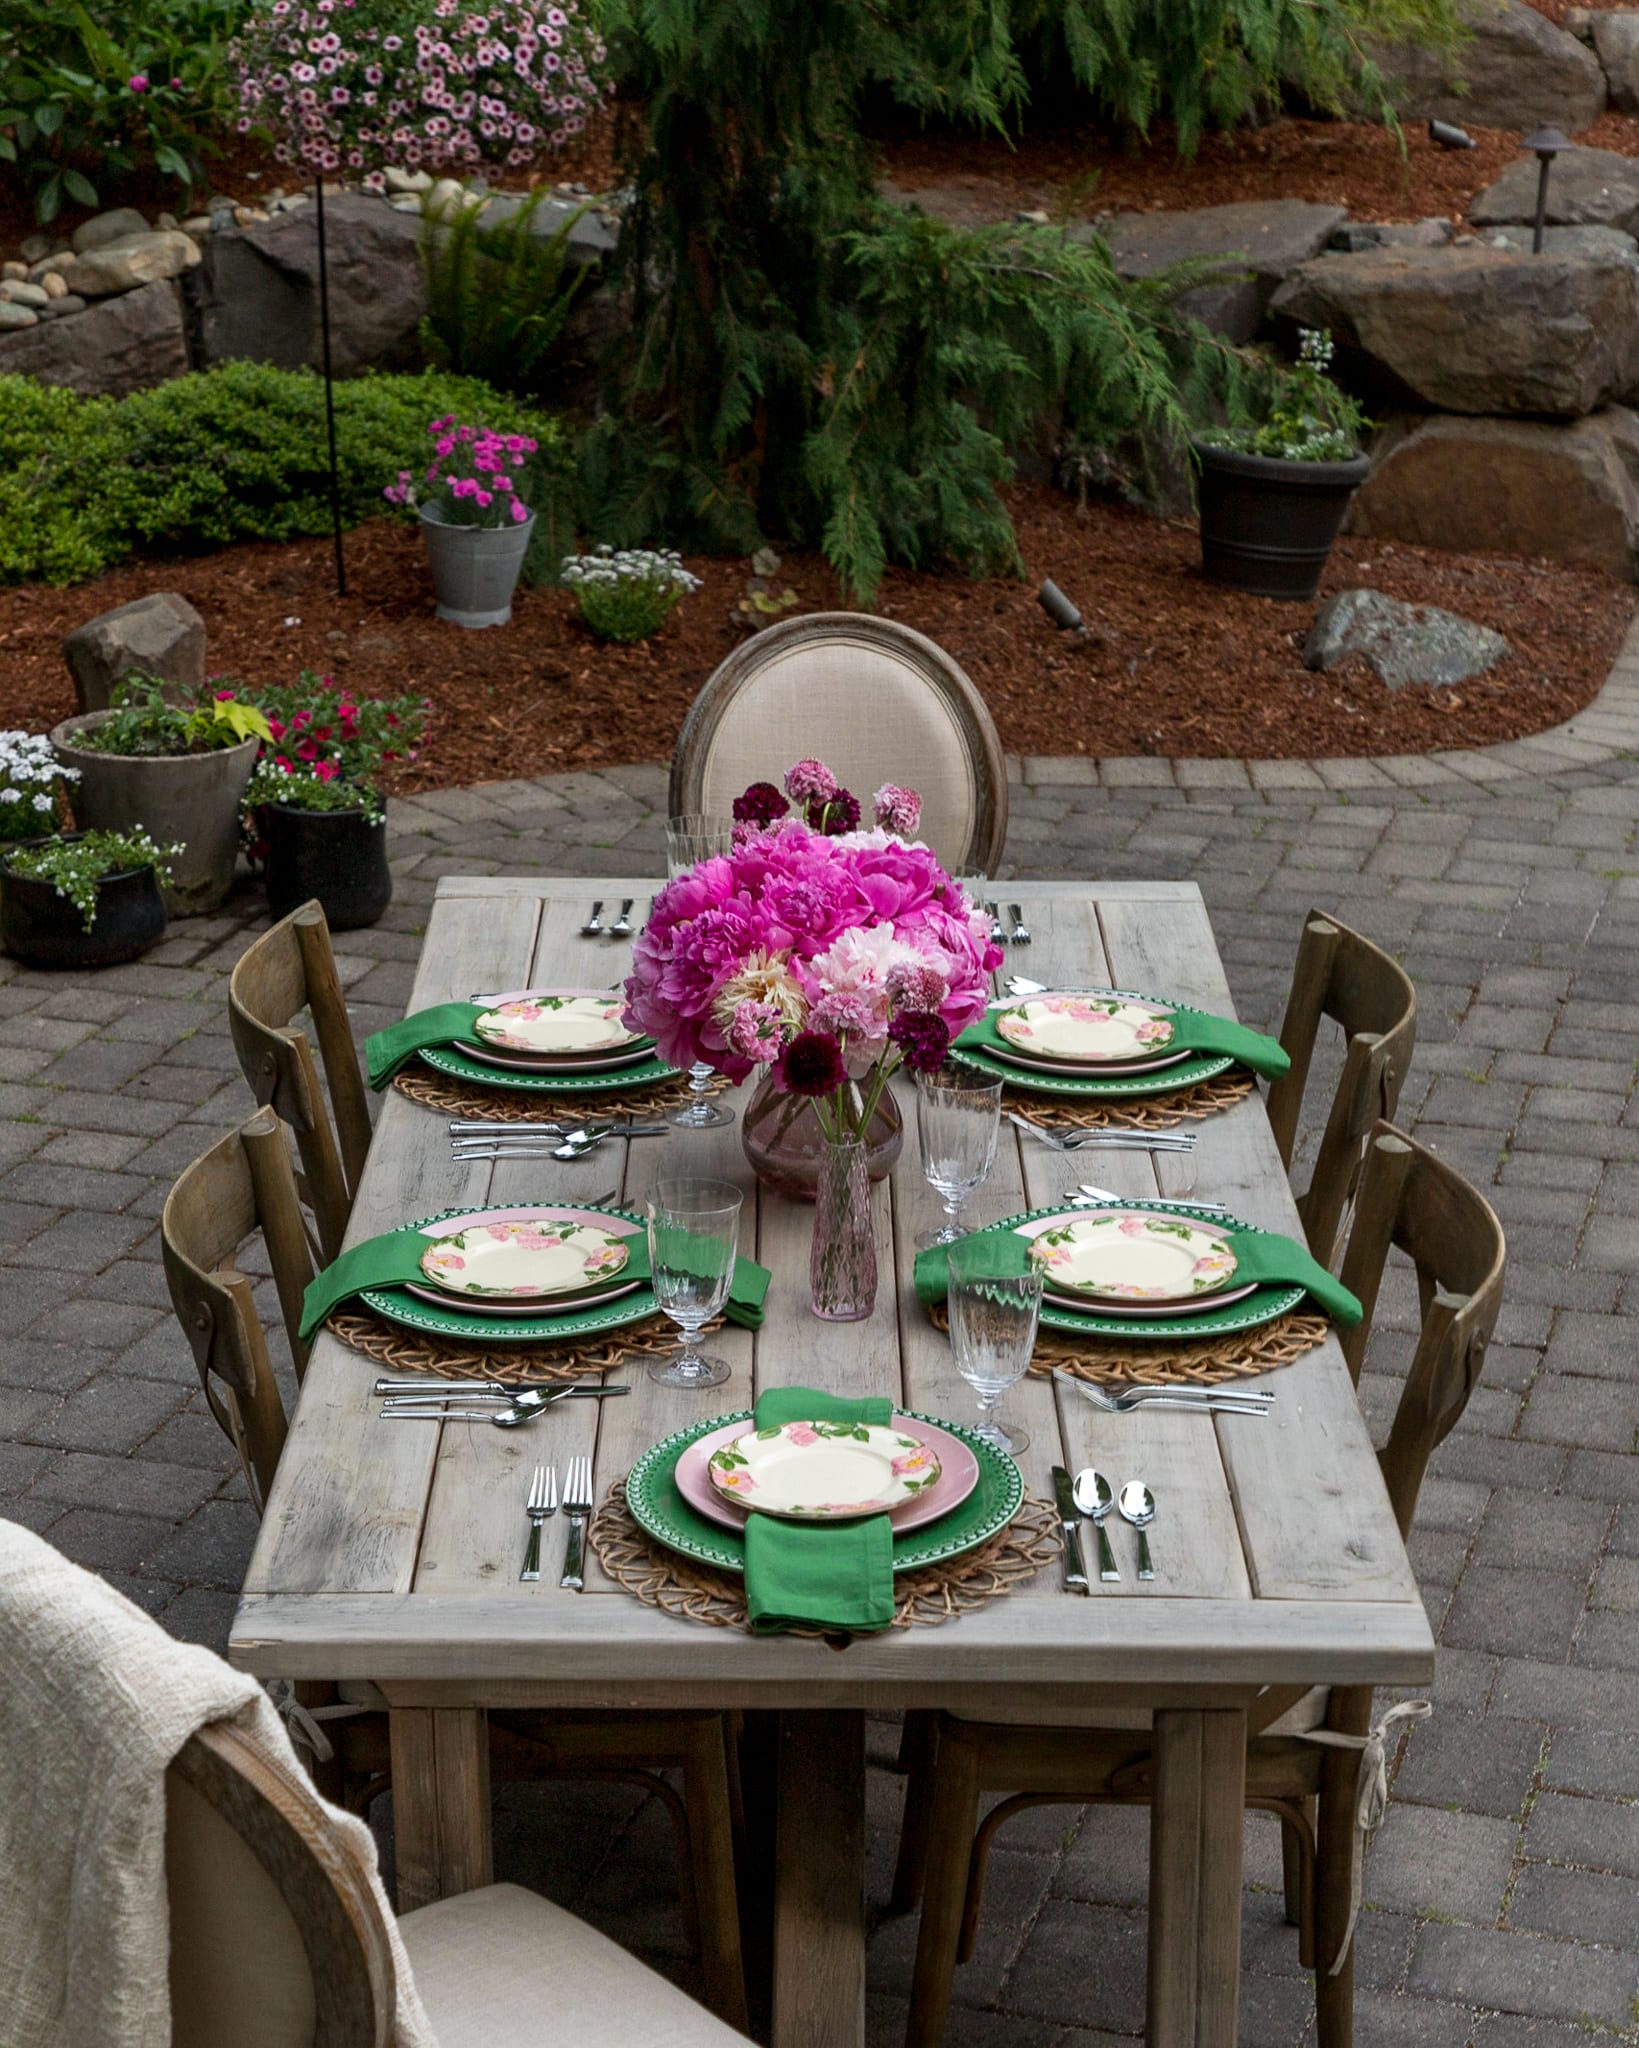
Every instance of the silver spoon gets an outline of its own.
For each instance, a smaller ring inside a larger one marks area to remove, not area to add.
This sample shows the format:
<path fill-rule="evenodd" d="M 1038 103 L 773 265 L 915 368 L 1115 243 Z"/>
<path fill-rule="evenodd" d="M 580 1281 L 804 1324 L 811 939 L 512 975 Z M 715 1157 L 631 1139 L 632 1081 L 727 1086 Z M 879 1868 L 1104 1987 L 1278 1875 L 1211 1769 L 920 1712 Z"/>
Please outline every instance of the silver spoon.
<path fill-rule="evenodd" d="M 1138 1531 L 1138 1565 L 1137 1576 L 1140 1581 L 1152 1581 L 1155 1575 L 1146 1531 L 1156 1512 L 1154 1496 L 1143 1482 L 1134 1481 L 1124 1484 L 1119 1500 L 1121 1516 Z"/>
<path fill-rule="evenodd" d="M 608 935 L 617 938 L 630 936 L 632 928 L 629 916 L 636 899 L 628 898 L 621 902 L 618 918 L 608 928 Z"/>
<path fill-rule="evenodd" d="M 590 915 L 587 921 L 580 929 L 583 936 L 596 936 L 602 934 L 601 914 L 603 907 L 603 899 L 598 899 L 593 903 Z"/>
<path fill-rule="evenodd" d="M 1093 1520 L 1096 1528 L 1099 1560 L 1099 1576 L 1102 1583 L 1119 1582 L 1119 1574 L 1105 1525 L 1105 1519 L 1114 1505 L 1113 1489 L 1107 1479 L 1094 1468 L 1088 1467 L 1081 1470 L 1076 1476 L 1073 1489 L 1075 1503 L 1079 1511 Z"/>

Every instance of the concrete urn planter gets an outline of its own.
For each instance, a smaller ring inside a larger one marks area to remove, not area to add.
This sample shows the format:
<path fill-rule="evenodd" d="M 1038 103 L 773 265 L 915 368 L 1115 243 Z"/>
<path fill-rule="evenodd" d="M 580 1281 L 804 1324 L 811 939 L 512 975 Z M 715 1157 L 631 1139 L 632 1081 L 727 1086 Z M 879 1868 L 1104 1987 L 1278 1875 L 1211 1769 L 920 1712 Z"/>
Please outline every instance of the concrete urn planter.
<path fill-rule="evenodd" d="M 202 915 L 219 907 L 232 887 L 239 844 L 239 807 L 261 743 L 254 736 L 234 746 L 190 755 L 132 756 L 104 753 L 77 745 L 80 736 L 99 727 L 111 713 L 97 712 L 63 721 L 49 736 L 61 760 L 81 772 L 72 798 L 76 822 L 84 830 L 126 831 L 142 825 L 161 846 L 180 842 L 185 850 L 174 860 L 172 880 L 164 891 L 167 909 L 176 916 Z"/>

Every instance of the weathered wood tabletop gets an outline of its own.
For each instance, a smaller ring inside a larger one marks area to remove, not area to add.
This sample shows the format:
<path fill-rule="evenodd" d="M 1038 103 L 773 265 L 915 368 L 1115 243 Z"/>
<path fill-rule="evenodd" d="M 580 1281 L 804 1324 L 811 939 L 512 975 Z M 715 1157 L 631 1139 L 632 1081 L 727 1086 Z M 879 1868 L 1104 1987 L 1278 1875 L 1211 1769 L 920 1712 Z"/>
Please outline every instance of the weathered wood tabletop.
<path fill-rule="evenodd" d="M 1030 1488 L 1045 1496 L 1052 1462 L 1146 1480 L 1156 1495 L 1155 1578 L 1065 1593 L 1057 1567 L 957 1621 L 856 1640 L 845 1650 L 674 1620 L 639 1603 L 589 1565 L 585 1595 L 519 1582 L 528 1476 L 536 1460 L 593 1451 L 598 1492 L 659 1437 L 704 1414 L 749 1408 L 762 1387 L 796 1381 L 971 1420 L 975 1400 L 910 1289 L 912 1243 L 940 1209 L 919 1173 L 912 1101 L 902 1159 L 876 1196 L 880 1297 L 868 1322 L 826 1325 L 807 1310 L 810 1209 L 755 1189 L 734 1128 L 604 1145 L 582 1162 L 452 1162 L 444 1116 L 388 1093 L 350 1226 L 349 1243 L 445 1208 L 582 1197 L 618 1181 L 629 1205 L 660 1175 L 696 1171 L 735 1180 L 749 1190 L 742 1244 L 774 1273 L 761 1332 L 726 1328 L 714 1341 L 733 1377 L 703 1395 L 658 1388 L 634 1361 L 627 1400 L 563 1405 L 529 1430 L 379 1420 L 372 1364 L 324 1334 L 315 1349 L 235 1620 L 230 1656 L 257 1675 L 374 1679 L 392 1703 L 396 1842 L 402 1908 L 488 1880 L 484 1710 L 502 1706 L 739 1706 L 781 1710 L 781 1844 L 803 1845 L 781 1863 L 776 1921 L 775 2039 L 780 2048 L 856 2048 L 863 2037 L 862 1827 L 835 1824 L 863 1804 L 863 1709 L 936 1704 L 1004 1717 L 1012 1707 L 1142 1703 L 1157 1709 L 1158 1795 L 1152 1818 L 1150 2042 L 1178 2048 L 1228 2048 L 1234 2039 L 1240 1903 L 1240 1763 L 1247 1703 L 1264 1685 L 1427 1682 L 1433 1641 L 1339 1348 L 1332 1339 L 1275 1375 L 1275 1417 L 1257 1423 L 1165 1411 L 1107 1417 L 1072 1392 L 1034 1378 L 1005 1404 L 1033 1439 L 1022 1462 Z M 1200 893 L 1189 883 L 1014 884 L 1035 941 L 1004 967 L 1055 984 L 1112 984 L 1229 1012 L 1230 998 Z M 450 877 L 441 882 L 411 1002 L 415 1009 L 477 989 L 621 980 L 628 948 L 577 934 L 593 895 L 648 897 L 654 881 Z M 1137 1150 L 1060 1154 L 1006 1126 L 995 1169 L 968 1212 L 975 1223 L 1060 1197 L 1083 1174 L 1125 1195 L 1189 1192 L 1178 1160 Z M 1291 1193 L 1258 1094 L 1199 1125 L 1193 1191 L 1250 1221 L 1297 1234 Z"/>

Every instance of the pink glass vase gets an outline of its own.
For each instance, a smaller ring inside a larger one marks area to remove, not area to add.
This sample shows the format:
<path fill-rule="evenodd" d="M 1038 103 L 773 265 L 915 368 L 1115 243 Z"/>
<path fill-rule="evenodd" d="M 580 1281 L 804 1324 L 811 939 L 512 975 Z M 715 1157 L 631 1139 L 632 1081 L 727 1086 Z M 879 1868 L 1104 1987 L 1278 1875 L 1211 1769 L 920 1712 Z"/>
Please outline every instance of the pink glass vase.
<path fill-rule="evenodd" d="M 828 1321 L 859 1321 L 869 1316 L 874 1308 L 878 1278 L 866 1144 L 852 1134 L 823 1141 L 819 1157 L 810 1263 L 811 1308 L 815 1316 Z"/>
<path fill-rule="evenodd" d="M 764 1185 L 793 1199 L 815 1201 L 820 1171 L 820 1158 L 827 1141 L 811 1099 L 776 1089 L 770 1076 L 764 1075 L 743 1111 L 741 1132 L 743 1150 L 755 1175 Z M 883 1089 L 865 1132 L 866 1173 L 871 1181 L 884 1179 L 897 1159 L 903 1144 L 902 1118 L 891 1088 Z M 864 1106 L 856 1084 L 850 1083 L 852 1114 L 856 1121 Z"/>

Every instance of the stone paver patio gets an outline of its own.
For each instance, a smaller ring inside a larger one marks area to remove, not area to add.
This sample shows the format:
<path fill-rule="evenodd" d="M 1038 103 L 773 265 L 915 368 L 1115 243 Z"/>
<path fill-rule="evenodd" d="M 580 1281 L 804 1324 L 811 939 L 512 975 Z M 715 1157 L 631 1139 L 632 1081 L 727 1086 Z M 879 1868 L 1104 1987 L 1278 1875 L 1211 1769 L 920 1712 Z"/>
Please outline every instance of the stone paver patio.
<path fill-rule="evenodd" d="M 1409 1737 L 1389 1818 L 1369 1863 L 1360 1938 L 1360 2048 L 1566 2048 L 1598 2038 L 1639 2042 L 1639 1302 L 1639 1133 L 1633 998 L 1639 986 L 1639 762 L 1628 654 L 1599 704 L 1556 735 L 1490 754 L 1387 763 L 1024 762 L 1013 795 L 1012 874 L 1193 877 L 1204 888 L 1242 1015 L 1274 1024 L 1304 912 L 1326 906 L 1397 951 L 1420 987 L 1422 1037 L 1401 1118 L 1488 1190 L 1511 1239 L 1508 1301 L 1481 1387 L 1426 1483 L 1413 1553 L 1442 1646 L 1434 1719 Z M 185 923 L 144 961 L 79 982 L 0 965 L 0 1507 L 114 1581 L 179 1634 L 220 1645 L 254 1533 L 254 1517 L 168 1311 L 155 1225 L 171 1177 L 249 1106 L 225 1029 L 226 973 L 264 913 L 247 890 L 219 917 Z M 1045 1808 L 1017 1822 L 996 1854 L 979 1954 L 959 1976 L 952 2048 L 1115 2048 L 1143 2029 L 1143 1816 Z M 382 926 L 337 941 L 360 1037 L 402 1012 L 435 878 L 447 872 L 636 872 L 662 863 L 663 771 L 635 768 L 421 796 L 393 809 L 399 895 Z M 659 1803 L 590 1784 L 500 1792 L 496 1849 L 502 1872 L 539 1885 L 688 1980 Z M 1249 1827 L 1242 2040 L 1270 2048 L 1311 2041 L 1311 1995 L 1282 1919 L 1276 1828 Z M 873 2039 L 898 2041 L 915 1923 L 884 1921 L 872 1946 Z M 1374 1425 L 1387 1421 L 1412 1306 L 1409 1289 L 1387 1290 L 1362 1395 Z M 872 1899 L 887 1898 L 901 1781 L 873 1772 Z"/>

